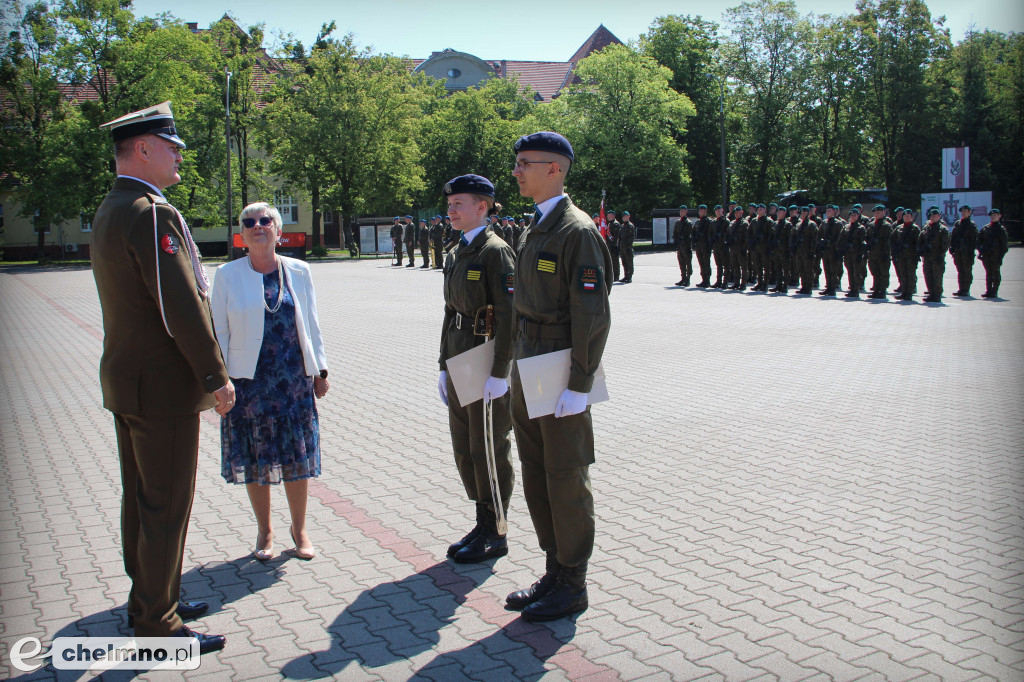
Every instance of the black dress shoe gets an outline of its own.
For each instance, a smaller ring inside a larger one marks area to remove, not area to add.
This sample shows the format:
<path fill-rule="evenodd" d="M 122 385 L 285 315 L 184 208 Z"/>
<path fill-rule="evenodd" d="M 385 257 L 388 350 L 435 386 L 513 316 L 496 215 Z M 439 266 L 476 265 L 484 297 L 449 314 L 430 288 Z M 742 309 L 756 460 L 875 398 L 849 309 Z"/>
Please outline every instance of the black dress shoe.
<path fill-rule="evenodd" d="M 508 554 L 507 537 L 493 532 L 485 528 L 477 537 L 455 553 L 452 559 L 458 563 L 478 563 L 495 558 L 499 558 Z"/>
<path fill-rule="evenodd" d="M 177 614 L 183 619 L 193 619 L 198 617 L 207 612 L 209 605 L 207 602 L 201 601 L 192 602 L 178 601 Z M 127 621 L 130 628 L 134 628 L 134 618 L 133 614 L 128 614 Z"/>
<path fill-rule="evenodd" d="M 523 608 L 522 613 L 523 619 L 529 622 L 542 622 L 560 619 L 586 610 L 589 604 L 586 586 L 580 587 L 572 584 L 560 575 L 558 581 L 543 597 Z"/>
<path fill-rule="evenodd" d="M 529 588 L 511 593 L 506 598 L 506 608 L 519 611 L 541 599 L 550 592 L 557 582 L 558 571 L 556 565 L 555 570 L 547 572 L 537 581 L 532 584 Z"/>
<path fill-rule="evenodd" d="M 200 654 L 203 654 L 223 649 L 226 643 L 226 638 L 221 635 L 210 635 L 196 632 L 185 626 L 184 626 L 173 636 L 180 637 L 195 637 L 199 643 Z"/>
<path fill-rule="evenodd" d="M 486 504 L 476 503 L 476 524 L 472 530 L 460 540 L 450 545 L 447 550 L 447 557 L 451 558 L 460 550 L 474 540 L 483 532 L 486 524 L 487 517 L 490 513 Z"/>
<path fill-rule="evenodd" d="M 684 281 L 685 280 L 680 280 L 674 285 L 677 286 L 685 286 Z"/>

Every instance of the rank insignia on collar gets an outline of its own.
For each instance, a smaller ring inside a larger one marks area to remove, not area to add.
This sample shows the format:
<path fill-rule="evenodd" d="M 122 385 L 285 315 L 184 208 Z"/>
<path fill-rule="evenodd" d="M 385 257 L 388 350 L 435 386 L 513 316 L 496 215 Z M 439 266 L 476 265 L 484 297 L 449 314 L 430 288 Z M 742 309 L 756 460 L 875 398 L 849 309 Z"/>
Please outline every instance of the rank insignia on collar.
<path fill-rule="evenodd" d="M 174 236 L 166 232 L 160 239 L 160 248 L 166 253 L 172 255 L 176 255 L 180 248 L 179 240 Z"/>
<path fill-rule="evenodd" d="M 478 265 L 469 265 L 467 272 L 467 281 L 478 281 L 481 279 L 482 271 L 482 267 Z"/>
<path fill-rule="evenodd" d="M 537 271 L 549 274 L 555 274 L 557 269 L 557 262 L 558 258 L 556 254 L 545 252 L 540 252 L 538 256 L 537 265 L 536 267 Z"/>
<path fill-rule="evenodd" d="M 506 273 L 504 277 L 504 284 L 508 294 L 514 294 L 514 273 Z"/>
<path fill-rule="evenodd" d="M 601 282 L 601 272 L 596 266 L 580 266 L 579 275 L 579 285 L 581 290 L 586 293 L 596 293 L 600 290 Z"/>

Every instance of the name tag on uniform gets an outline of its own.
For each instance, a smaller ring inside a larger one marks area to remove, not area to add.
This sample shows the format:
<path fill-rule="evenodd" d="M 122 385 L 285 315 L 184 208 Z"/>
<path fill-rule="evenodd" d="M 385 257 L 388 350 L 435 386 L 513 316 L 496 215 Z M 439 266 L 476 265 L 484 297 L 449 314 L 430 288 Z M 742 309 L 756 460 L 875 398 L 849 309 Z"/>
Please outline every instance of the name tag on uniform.
<path fill-rule="evenodd" d="M 508 294 L 514 294 L 514 273 L 507 273 L 504 277 L 504 283 Z"/>
<path fill-rule="evenodd" d="M 579 285 L 582 291 L 586 293 L 595 293 L 599 291 L 601 280 L 601 274 L 597 267 L 591 266 L 581 266 L 579 273 Z"/>
<path fill-rule="evenodd" d="M 467 281 L 480 281 L 482 272 L 482 267 L 478 265 L 469 265 L 467 272 Z"/>
<path fill-rule="evenodd" d="M 555 274 L 557 269 L 557 262 L 558 258 L 556 254 L 545 252 L 540 252 L 536 267 L 537 271 L 549 274 Z"/>

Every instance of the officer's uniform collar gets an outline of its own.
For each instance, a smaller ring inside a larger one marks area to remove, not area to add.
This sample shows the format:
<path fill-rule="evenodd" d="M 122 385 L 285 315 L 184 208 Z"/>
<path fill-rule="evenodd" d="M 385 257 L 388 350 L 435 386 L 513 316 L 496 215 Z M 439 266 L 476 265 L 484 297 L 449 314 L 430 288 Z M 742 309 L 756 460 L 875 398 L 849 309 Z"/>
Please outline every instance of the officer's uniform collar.
<path fill-rule="evenodd" d="M 167 203 L 167 200 L 160 190 L 150 183 L 146 181 L 133 176 L 123 175 L 118 175 L 115 181 L 115 185 L 126 185 L 133 182 L 138 183 L 144 187 L 139 189 L 151 195 L 157 203 Z"/>

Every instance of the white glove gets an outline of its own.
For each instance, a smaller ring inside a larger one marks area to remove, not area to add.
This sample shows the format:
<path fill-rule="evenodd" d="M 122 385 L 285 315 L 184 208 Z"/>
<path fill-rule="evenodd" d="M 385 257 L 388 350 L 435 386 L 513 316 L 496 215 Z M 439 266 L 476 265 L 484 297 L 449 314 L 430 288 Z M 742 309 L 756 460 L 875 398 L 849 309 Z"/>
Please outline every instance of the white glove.
<path fill-rule="evenodd" d="M 445 405 L 448 406 L 447 383 L 447 370 L 441 370 L 438 385 L 438 390 L 440 398 Z"/>
<path fill-rule="evenodd" d="M 555 409 L 554 415 L 556 418 L 578 414 L 583 412 L 587 406 L 588 393 L 580 393 L 569 389 L 565 389 L 560 396 Z"/>
<path fill-rule="evenodd" d="M 483 396 L 484 401 L 487 402 L 500 398 L 508 392 L 509 388 L 507 381 L 503 378 L 488 377 L 484 385 Z"/>

